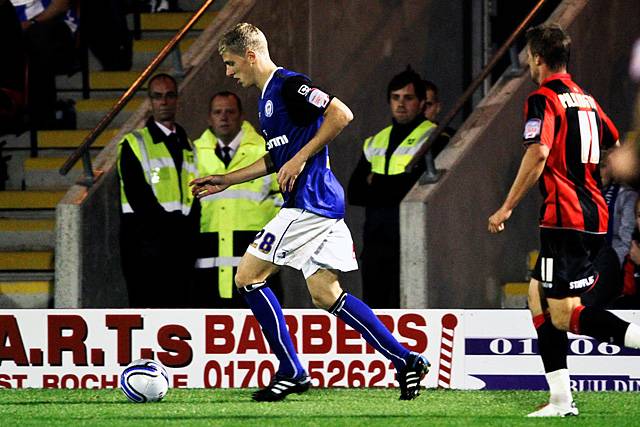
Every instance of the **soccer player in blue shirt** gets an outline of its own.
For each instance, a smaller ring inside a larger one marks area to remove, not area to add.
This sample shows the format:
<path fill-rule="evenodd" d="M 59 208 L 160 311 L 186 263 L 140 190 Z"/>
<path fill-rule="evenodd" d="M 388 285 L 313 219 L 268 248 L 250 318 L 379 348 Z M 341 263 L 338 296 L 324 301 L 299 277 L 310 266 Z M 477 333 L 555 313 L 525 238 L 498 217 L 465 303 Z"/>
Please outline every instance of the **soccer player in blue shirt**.
<path fill-rule="evenodd" d="M 310 379 L 298 358 L 288 332 L 280 304 L 265 282 L 283 264 L 302 271 L 314 304 L 330 312 L 361 333 L 365 340 L 394 364 L 401 391 L 400 400 L 411 400 L 419 395 L 421 381 L 428 371 L 429 364 L 425 357 L 404 348 L 363 302 L 341 289 L 336 272 L 357 270 L 351 235 L 344 221 L 344 191 L 330 169 L 327 144 L 336 137 L 353 118 L 352 112 L 345 104 L 316 86 L 304 75 L 276 66 L 270 58 L 266 37 L 256 26 L 241 22 L 223 36 L 219 44 L 219 51 L 226 67 L 226 75 L 237 79 L 243 87 L 256 86 L 261 92 L 259 107 L 260 125 L 267 144 L 267 155 L 251 165 L 224 175 L 213 175 L 196 179 L 191 183 L 194 196 L 201 198 L 223 191 L 231 185 L 251 180 L 275 172 L 284 198 L 283 209 L 256 237 L 240 261 L 235 279 L 236 284 L 259 323 L 279 362 L 279 367 L 269 386 L 252 394 L 255 401 L 276 401 L 284 399 L 288 394 L 306 392 L 310 385 Z"/>

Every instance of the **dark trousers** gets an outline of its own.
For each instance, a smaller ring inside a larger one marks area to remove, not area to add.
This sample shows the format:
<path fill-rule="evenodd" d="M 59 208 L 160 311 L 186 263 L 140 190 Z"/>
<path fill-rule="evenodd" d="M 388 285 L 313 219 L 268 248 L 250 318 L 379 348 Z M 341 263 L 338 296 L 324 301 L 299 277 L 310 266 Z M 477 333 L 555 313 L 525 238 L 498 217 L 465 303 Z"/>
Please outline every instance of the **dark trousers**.
<path fill-rule="evenodd" d="M 90 0 L 83 3 L 82 15 L 83 33 L 87 40 L 88 46 L 105 71 L 126 71 L 130 69 L 132 64 L 132 35 L 128 28 L 126 17 L 128 0 Z"/>
<path fill-rule="evenodd" d="M 0 55 L 3 59 L 3 63 L 0 67 L 0 135 L 13 131 L 18 131 L 25 102 L 24 98 L 25 80 L 25 53 L 22 36 L 22 31 L 14 7 L 10 1 L 0 2 L 0 40 L 4 40 L 0 47 Z M 2 171 L 0 171 L 0 182 L 2 182 Z M 2 167 L 2 162 L 0 158 L 0 167 Z"/>
<path fill-rule="evenodd" d="M 123 273 L 127 286 L 130 307 L 139 308 L 177 308 L 188 307 L 188 291 L 192 285 L 195 259 L 195 254 L 190 248 L 193 238 L 189 239 L 189 234 L 178 226 L 160 226 L 147 229 L 141 224 L 123 220 L 121 227 L 121 253 Z"/>
<path fill-rule="evenodd" d="M 74 48 L 74 40 L 68 26 L 61 19 L 47 22 L 40 22 L 31 26 L 24 33 L 29 67 L 28 71 L 29 75 L 28 81 L 29 85 L 29 103 L 33 122 L 39 128 L 53 127 L 55 120 L 56 92 L 55 75 L 69 72 L 75 67 Z"/>
<path fill-rule="evenodd" d="M 399 308 L 400 304 L 399 290 L 400 284 L 400 249 L 399 226 L 399 207 L 366 207 L 366 213 L 363 238 L 363 250 L 361 256 L 361 267 L 363 283 L 363 300 L 372 308 Z"/>

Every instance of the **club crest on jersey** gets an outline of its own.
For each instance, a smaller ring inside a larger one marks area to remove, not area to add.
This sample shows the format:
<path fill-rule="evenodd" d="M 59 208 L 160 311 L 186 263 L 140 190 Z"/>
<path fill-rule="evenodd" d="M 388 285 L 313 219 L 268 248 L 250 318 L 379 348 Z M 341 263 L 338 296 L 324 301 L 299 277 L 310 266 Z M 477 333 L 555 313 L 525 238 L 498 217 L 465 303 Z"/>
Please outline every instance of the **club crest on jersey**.
<path fill-rule="evenodd" d="M 273 113 L 273 104 L 271 100 L 267 100 L 267 101 L 265 105 L 265 113 L 266 117 L 271 117 Z"/>
<path fill-rule="evenodd" d="M 329 95 L 319 89 L 315 88 L 309 91 L 307 96 L 308 102 L 315 106 L 319 108 L 325 108 L 328 104 L 330 100 Z"/>
<path fill-rule="evenodd" d="M 524 129 L 524 139 L 531 139 L 536 137 L 540 135 L 542 122 L 540 119 L 535 118 L 533 119 L 529 119 L 526 123 Z"/>

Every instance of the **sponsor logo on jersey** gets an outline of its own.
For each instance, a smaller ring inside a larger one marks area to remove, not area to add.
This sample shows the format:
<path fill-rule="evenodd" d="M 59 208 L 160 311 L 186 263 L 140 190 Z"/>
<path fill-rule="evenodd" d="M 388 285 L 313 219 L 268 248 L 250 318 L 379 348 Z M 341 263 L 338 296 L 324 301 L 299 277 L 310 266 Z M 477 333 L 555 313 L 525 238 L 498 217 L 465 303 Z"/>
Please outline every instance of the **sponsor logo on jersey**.
<path fill-rule="evenodd" d="M 595 277 L 593 276 L 589 276 L 589 277 L 570 282 L 569 286 L 570 290 L 576 289 L 580 289 L 588 287 L 592 285 L 595 281 Z"/>
<path fill-rule="evenodd" d="M 524 139 L 531 139 L 536 137 L 540 135 L 542 122 L 540 119 L 535 118 L 533 119 L 529 119 L 526 123 L 524 129 L 524 134 L 523 132 Z"/>
<path fill-rule="evenodd" d="M 265 113 L 266 117 L 271 117 L 273 113 L 273 104 L 271 100 L 267 100 L 267 101 L 265 105 Z"/>
<path fill-rule="evenodd" d="M 307 96 L 308 102 L 315 106 L 319 108 L 326 108 L 330 100 L 329 95 L 319 89 L 315 88 L 309 91 Z"/>
<path fill-rule="evenodd" d="M 267 146 L 267 150 L 270 150 L 274 148 L 289 143 L 288 139 L 286 135 L 282 135 L 271 139 L 267 141 L 266 148 Z"/>

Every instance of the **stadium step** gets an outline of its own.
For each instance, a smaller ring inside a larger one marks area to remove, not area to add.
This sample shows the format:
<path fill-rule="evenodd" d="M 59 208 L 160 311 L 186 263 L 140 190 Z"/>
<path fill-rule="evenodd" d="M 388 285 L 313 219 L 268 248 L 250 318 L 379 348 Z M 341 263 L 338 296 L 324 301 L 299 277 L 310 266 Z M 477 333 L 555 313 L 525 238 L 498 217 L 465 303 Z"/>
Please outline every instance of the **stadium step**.
<path fill-rule="evenodd" d="M 0 250 L 9 251 L 21 251 L 29 249 L 52 250 L 55 244 L 55 219 L 45 219 L 13 218 L 0 218 Z"/>
<path fill-rule="evenodd" d="M 501 301 L 501 308 L 527 308 L 527 299 L 530 276 L 536 264 L 539 252 L 538 250 L 533 250 L 527 253 L 526 262 L 527 268 L 526 281 L 518 282 L 510 282 L 506 283 L 502 286 Z"/>
<path fill-rule="evenodd" d="M 94 98 L 76 101 L 77 125 L 78 128 L 91 129 L 105 116 L 118 101 L 119 97 L 107 97 L 105 98 Z M 136 96 L 130 100 L 128 104 L 117 114 L 108 127 L 115 128 L 119 127 L 127 121 L 132 113 L 137 110 L 146 98 L 143 96 Z M 113 84 L 113 88 L 119 85 L 118 81 L 124 82 L 124 79 L 131 77 L 133 79 L 138 76 L 136 73 L 130 73 L 126 75 L 114 76 Z M 109 86 L 108 77 L 105 72 L 105 79 L 104 84 Z"/>
<path fill-rule="evenodd" d="M 169 31 L 174 32 L 182 28 L 193 14 L 192 12 L 172 12 L 168 13 L 144 13 L 140 15 L 141 27 L 142 31 Z M 204 30 L 215 18 L 218 12 L 206 12 L 192 28 L 194 30 Z"/>
<path fill-rule="evenodd" d="M 58 171 L 67 159 L 66 155 L 65 157 L 48 157 L 26 158 L 23 165 L 24 170 L 23 177 L 24 182 L 27 188 L 65 189 L 74 184 L 83 173 L 83 166 L 82 162 L 77 162 L 67 175 L 61 175 Z"/>
<path fill-rule="evenodd" d="M 119 90 L 126 91 L 139 75 L 139 71 L 98 71 L 90 73 L 90 86 L 92 90 L 106 89 L 111 90 Z M 146 88 L 146 83 L 141 87 Z"/>
<path fill-rule="evenodd" d="M 35 210 L 53 210 L 64 195 L 65 191 L 33 190 L 29 191 L 0 191 L 0 211 L 12 211 Z"/>
<path fill-rule="evenodd" d="M 151 39 L 147 39 L 135 40 L 133 46 L 134 55 L 133 58 L 133 67 L 136 69 L 144 69 L 153 59 L 158 52 L 169 42 L 170 38 L 162 37 L 163 38 Z M 159 71 L 166 71 L 174 67 L 174 60 L 173 55 L 170 54 L 160 66 Z M 181 54 L 185 53 L 195 40 L 195 37 L 183 39 L 179 44 Z"/>
<path fill-rule="evenodd" d="M 161 38 L 159 39 L 147 39 L 135 40 L 133 44 L 133 48 L 134 54 L 140 54 L 149 53 L 156 54 L 171 40 L 168 38 Z M 179 44 L 182 54 L 192 45 L 196 38 L 184 38 Z"/>
<path fill-rule="evenodd" d="M 17 308 L 49 308 L 53 306 L 54 286 L 53 278 L 46 280 L 18 280 L 4 281 L 0 279 L 0 308 L 8 309 Z"/>
<path fill-rule="evenodd" d="M 529 282 L 510 282 L 503 285 L 502 289 L 501 304 L 501 308 L 517 308 L 521 309 L 527 307 L 527 299 Z"/>
<path fill-rule="evenodd" d="M 75 149 L 83 142 L 85 137 L 92 131 L 88 129 L 78 129 L 78 130 L 46 131 L 38 131 L 38 147 L 41 149 Z M 91 148 L 96 149 L 101 149 L 118 133 L 119 129 L 115 128 L 116 129 L 108 129 L 101 134 L 92 145 Z"/>
<path fill-rule="evenodd" d="M 0 271 L 5 273 L 9 271 L 13 272 L 18 271 L 52 271 L 54 267 L 54 260 L 53 251 L 49 250 L 50 251 L 6 251 L 0 252 Z"/>

